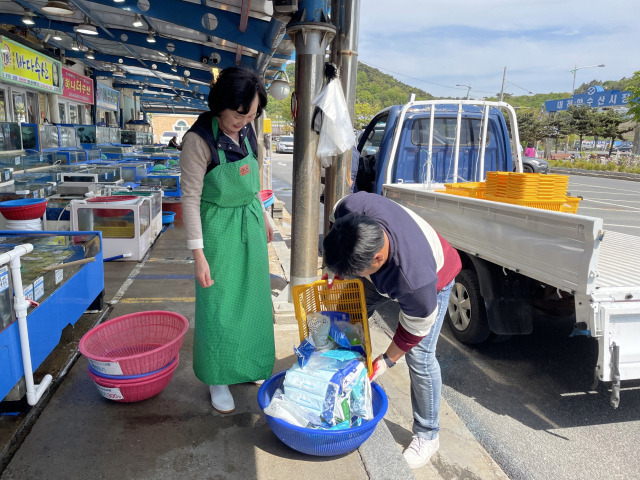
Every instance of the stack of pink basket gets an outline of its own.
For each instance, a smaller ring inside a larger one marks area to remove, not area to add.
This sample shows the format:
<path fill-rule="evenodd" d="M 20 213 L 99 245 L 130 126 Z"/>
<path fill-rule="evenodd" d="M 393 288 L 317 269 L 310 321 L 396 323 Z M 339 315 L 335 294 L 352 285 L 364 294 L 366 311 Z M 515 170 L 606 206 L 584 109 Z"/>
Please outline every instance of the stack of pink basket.
<path fill-rule="evenodd" d="M 173 312 L 163 311 L 145 311 L 126 315 L 112 319 L 94 328 L 85 334 L 79 344 L 79 350 L 89 361 L 89 375 L 96 385 L 101 395 L 109 399 L 122 402 L 133 402 L 143 400 L 157 395 L 168 385 L 179 363 L 179 352 L 189 325 L 188 320 L 183 316 Z"/>

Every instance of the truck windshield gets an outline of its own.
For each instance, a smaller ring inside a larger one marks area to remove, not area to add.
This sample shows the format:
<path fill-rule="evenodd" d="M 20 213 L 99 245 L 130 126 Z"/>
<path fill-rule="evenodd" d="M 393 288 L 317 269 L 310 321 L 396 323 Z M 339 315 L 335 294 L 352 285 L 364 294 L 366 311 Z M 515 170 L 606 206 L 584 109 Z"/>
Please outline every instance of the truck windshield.
<path fill-rule="evenodd" d="M 455 145 L 457 118 L 436 118 L 434 123 L 433 146 L 454 147 Z M 461 123 L 460 142 L 460 146 L 481 146 L 481 120 L 477 119 L 463 118 Z M 413 144 L 420 146 L 428 146 L 429 142 L 430 124 L 430 118 L 417 119 L 413 124 L 411 138 Z M 486 146 L 490 146 L 491 138 L 490 132 L 488 129 Z"/>

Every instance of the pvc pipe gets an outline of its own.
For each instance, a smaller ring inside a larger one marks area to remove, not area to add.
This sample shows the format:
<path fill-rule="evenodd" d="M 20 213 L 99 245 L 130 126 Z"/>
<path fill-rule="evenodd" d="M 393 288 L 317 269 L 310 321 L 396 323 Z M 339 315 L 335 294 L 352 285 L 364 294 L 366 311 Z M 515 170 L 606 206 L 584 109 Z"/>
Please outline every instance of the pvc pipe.
<path fill-rule="evenodd" d="M 103 259 L 103 263 L 123 258 L 127 258 L 132 256 L 132 254 L 130 253 L 127 253 L 123 254 L 110 257 Z"/>
<path fill-rule="evenodd" d="M 28 303 L 25 299 L 20 271 L 20 257 L 34 250 L 32 244 L 23 244 L 6 253 L 0 255 L 0 266 L 9 262 L 14 291 L 14 306 L 18 322 L 24 374 L 27 391 L 26 393 L 28 404 L 32 406 L 36 404 L 50 384 L 53 377 L 49 374 L 45 375 L 40 384 L 36 385 L 34 383 L 29 342 L 27 319 L 27 313 Z"/>

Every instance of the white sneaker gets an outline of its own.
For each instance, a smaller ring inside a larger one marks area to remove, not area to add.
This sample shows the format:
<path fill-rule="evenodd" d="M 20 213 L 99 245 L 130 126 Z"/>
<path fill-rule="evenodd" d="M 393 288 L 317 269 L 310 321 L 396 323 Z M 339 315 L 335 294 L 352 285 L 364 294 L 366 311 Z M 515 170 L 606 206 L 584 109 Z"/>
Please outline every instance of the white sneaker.
<path fill-rule="evenodd" d="M 210 387 L 211 401 L 213 408 L 219 412 L 225 414 L 230 413 L 234 411 L 235 407 L 234 401 L 232 396 L 227 385 L 211 385 Z"/>
<path fill-rule="evenodd" d="M 416 469 L 425 466 L 433 455 L 439 448 L 439 438 L 437 437 L 434 439 L 430 440 L 414 435 L 411 443 L 403 453 L 404 458 L 411 469 Z"/>

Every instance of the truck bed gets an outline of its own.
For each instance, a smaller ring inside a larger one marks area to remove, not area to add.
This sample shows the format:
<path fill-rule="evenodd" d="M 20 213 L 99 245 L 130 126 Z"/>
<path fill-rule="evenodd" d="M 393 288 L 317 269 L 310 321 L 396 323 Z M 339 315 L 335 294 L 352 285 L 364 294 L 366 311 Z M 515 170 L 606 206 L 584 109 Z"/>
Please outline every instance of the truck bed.
<path fill-rule="evenodd" d="M 595 282 L 597 289 L 605 289 L 609 287 L 636 287 L 640 286 L 640 237 L 625 234 L 611 231 L 606 231 L 605 235 L 600 248 L 600 253 L 598 267 L 598 276 Z"/>
<path fill-rule="evenodd" d="M 622 258 L 610 263 L 609 258 L 615 256 L 615 251 L 631 251 L 630 247 L 619 250 L 618 242 L 640 242 L 638 238 L 608 232 L 604 235 L 602 219 L 520 206 L 429 191 L 422 184 L 385 184 L 382 189 L 384 195 L 415 212 L 430 223 L 436 230 L 456 248 L 560 289 L 568 292 L 589 295 L 599 287 L 618 285 L 621 277 L 631 279 L 631 272 Z M 599 267 L 598 260 L 602 253 L 608 261 Z"/>

